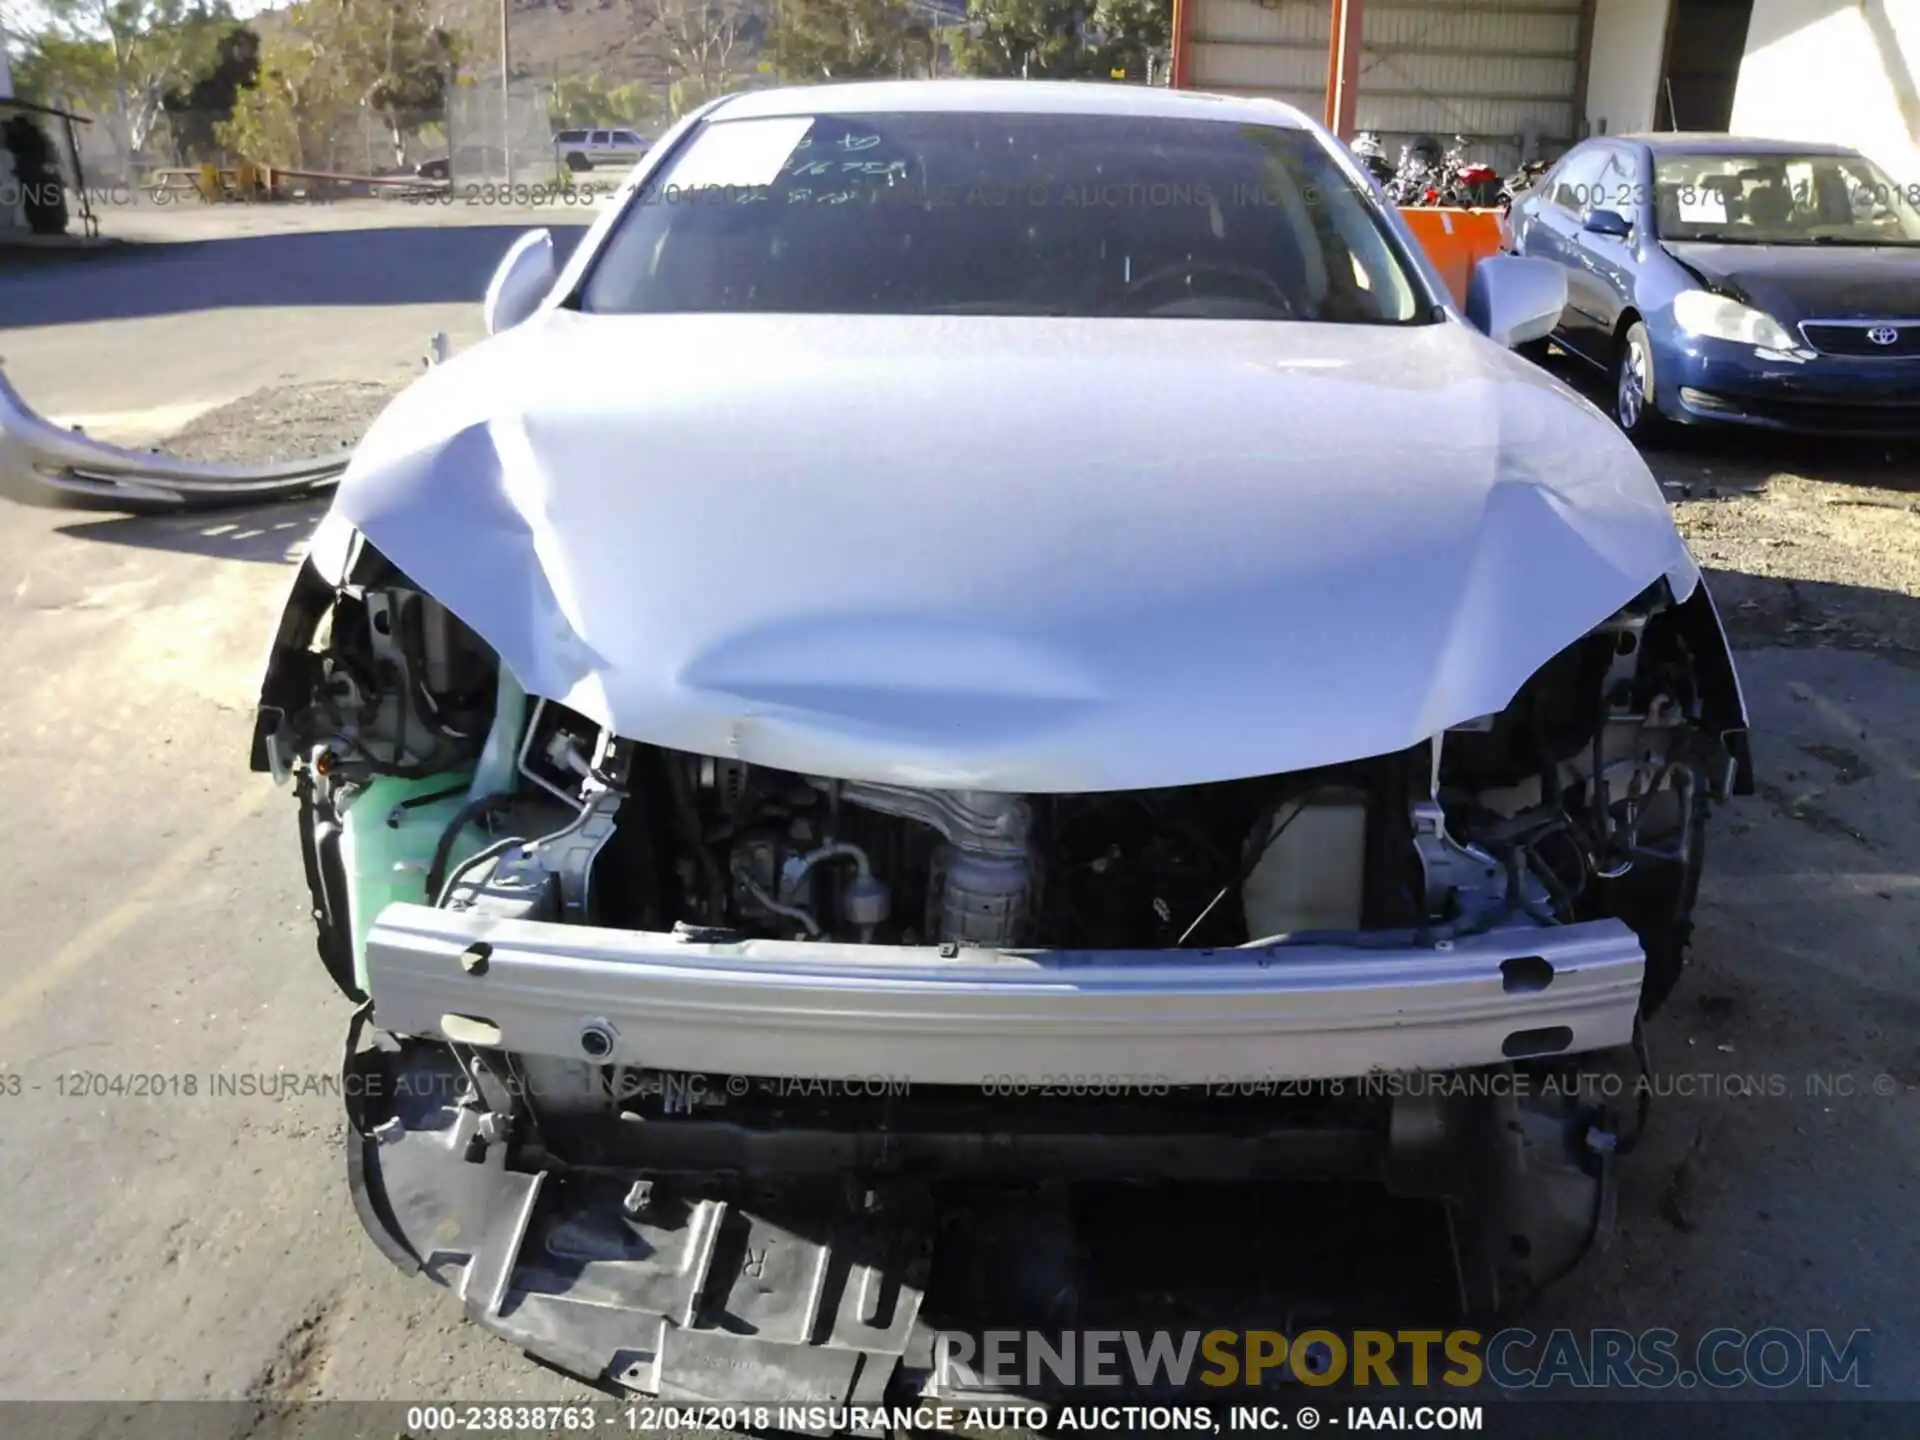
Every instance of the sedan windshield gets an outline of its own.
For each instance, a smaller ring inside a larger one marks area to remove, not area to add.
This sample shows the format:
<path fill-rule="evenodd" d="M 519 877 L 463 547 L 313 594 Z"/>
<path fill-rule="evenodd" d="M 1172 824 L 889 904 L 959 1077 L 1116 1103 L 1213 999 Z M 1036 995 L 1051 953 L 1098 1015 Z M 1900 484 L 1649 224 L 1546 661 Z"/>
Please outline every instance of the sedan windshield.
<path fill-rule="evenodd" d="M 1920 243 L 1920 184 L 1898 185 L 1869 160 L 1849 155 L 1723 154 L 1657 156 L 1654 171 L 1659 234 L 1666 239 L 1762 244 L 1902 246 Z"/>
<path fill-rule="evenodd" d="M 788 117 L 711 122 L 700 128 L 630 204 L 592 270 L 581 299 L 585 310 L 617 313 L 706 311 L 889 314 L 1117 315 L 1403 324 L 1428 317 L 1386 227 L 1330 154 L 1307 131 L 1222 121 L 1119 116 L 922 112 Z"/>

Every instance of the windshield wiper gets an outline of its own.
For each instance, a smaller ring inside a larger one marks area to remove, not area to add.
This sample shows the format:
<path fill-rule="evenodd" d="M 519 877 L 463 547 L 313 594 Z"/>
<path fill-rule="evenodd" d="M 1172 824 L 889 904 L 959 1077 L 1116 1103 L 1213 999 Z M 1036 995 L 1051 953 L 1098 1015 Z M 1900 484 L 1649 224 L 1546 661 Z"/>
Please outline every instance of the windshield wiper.
<path fill-rule="evenodd" d="M 1871 247 L 1909 247 L 1920 246 L 1920 240 L 1896 237 L 1882 239 L 1851 236 L 1810 236 L 1807 243 L 1820 245 Z"/>

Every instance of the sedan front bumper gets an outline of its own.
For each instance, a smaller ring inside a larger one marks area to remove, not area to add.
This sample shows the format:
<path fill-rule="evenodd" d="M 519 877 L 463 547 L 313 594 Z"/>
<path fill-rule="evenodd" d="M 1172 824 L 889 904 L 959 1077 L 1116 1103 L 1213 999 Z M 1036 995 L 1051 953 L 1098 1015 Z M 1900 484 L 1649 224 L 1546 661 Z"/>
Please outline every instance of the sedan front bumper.
<path fill-rule="evenodd" d="M 1920 359 L 1878 359 L 1823 355 L 1801 360 L 1763 355 L 1748 346 L 1681 335 L 1656 355 L 1655 366 L 1661 411 L 1681 421 L 1728 423 L 1795 432 L 1834 435 L 1920 437 Z"/>
<path fill-rule="evenodd" d="M 879 1077 L 928 1085 L 1047 1084 L 1053 1077 L 1177 1085 L 1356 1076 L 1380 1071 L 1443 1070 L 1606 1049 L 1631 1043 L 1645 961 L 1635 932 L 1616 919 L 1556 927 L 1519 926 L 1426 946 L 1373 935 L 1342 943 L 1189 951 L 990 950 L 750 940 L 711 944 L 672 935 L 482 917 L 410 904 L 392 904 L 378 916 L 367 942 L 367 971 L 375 1024 L 392 1033 L 478 1044 L 518 1054 L 662 1070 L 846 1080 Z"/>

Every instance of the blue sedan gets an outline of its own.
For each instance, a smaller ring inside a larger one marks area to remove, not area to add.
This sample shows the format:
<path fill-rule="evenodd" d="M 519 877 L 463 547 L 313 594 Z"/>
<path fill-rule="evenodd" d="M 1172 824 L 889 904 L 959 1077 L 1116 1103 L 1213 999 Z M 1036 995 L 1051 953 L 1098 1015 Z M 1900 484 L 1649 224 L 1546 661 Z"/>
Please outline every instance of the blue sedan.
<path fill-rule="evenodd" d="M 1897 183 L 1859 153 L 1842 147 L 1675 133 L 1596 138 L 1577 145 L 1533 188 L 1514 200 L 1506 221 L 1508 250 L 1560 263 L 1568 273 L 1568 303 L 1553 338 L 1566 350 L 1609 375 L 1615 418 L 1636 439 L 1668 422 L 1714 423 L 1827 434 L 1920 436 L 1920 182 Z"/>

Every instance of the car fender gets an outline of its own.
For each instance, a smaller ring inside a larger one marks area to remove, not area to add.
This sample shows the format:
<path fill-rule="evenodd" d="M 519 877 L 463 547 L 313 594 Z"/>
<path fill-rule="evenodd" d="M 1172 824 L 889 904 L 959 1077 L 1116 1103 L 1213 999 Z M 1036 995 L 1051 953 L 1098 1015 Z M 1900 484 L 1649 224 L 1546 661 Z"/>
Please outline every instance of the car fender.
<path fill-rule="evenodd" d="M 1730 772 L 1715 786 L 1723 799 L 1729 795 L 1745 796 L 1755 794 L 1755 776 L 1750 744 L 1748 710 L 1726 630 L 1704 575 L 1676 611 L 1676 620 L 1693 656 L 1703 713 L 1701 722 L 1710 734 L 1716 734 L 1725 747 L 1730 761 Z"/>

